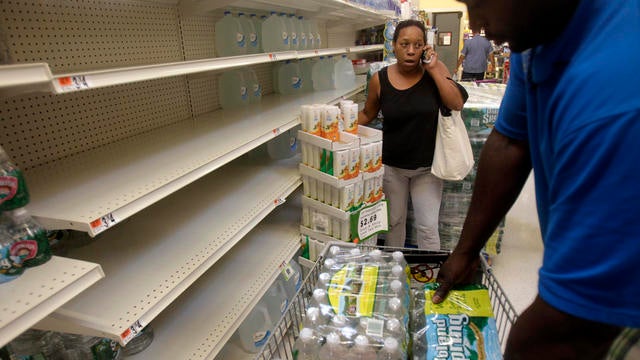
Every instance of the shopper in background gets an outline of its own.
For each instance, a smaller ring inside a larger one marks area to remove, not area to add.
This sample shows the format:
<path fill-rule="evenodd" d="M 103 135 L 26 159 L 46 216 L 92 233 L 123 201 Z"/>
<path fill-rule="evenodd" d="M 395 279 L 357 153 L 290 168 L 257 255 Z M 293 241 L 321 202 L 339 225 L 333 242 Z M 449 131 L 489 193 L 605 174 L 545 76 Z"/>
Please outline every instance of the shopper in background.
<path fill-rule="evenodd" d="M 463 69 L 460 81 L 466 81 L 483 80 L 487 71 L 488 61 L 491 65 L 488 71 L 492 71 L 495 67 L 495 60 L 493 54 L 493 47 L 490 41 L 483 36 L 481 36 L 479 31 L 473 30 L 472 37 L 465 41 L 455 69 L 453 74 L 457 74 L 462 64 Z"/>
<path fill-rule="evenodd" d="M 450 73 L 432 48 L 426 45 L 426 30 L 421 21 L 407 20 L 399 23 L 396 27 L 392 43 L 397 63 L 384 68 L 370 78 L 368 95 L 364 108 L 359 114 L 358 123 L 366 124 L 376 117 L 381 109 L 383 116 L 383 135 L 384 193 L 388 200 L 390 230 L 386 235 L 386 245 L 402 247 L 405 243 L 408 197 L 411 196 L 416 222 L 418 246 L 425 249 L 440 249 L 438 229 L 438 215 L 442 194 L 443 182 L 431 174 L 430 169 L 433 157 L 439 109 L 443 105 L 450 109 L 460 110 L 466 100 L 467 93 L 450 78 Z"/>
<path fill-rule="evenodd" d="M 539 271 L 538 296 L 513 325 L 506 347 L 505 359 L 602 359 L 618 335 L 632 336 L 640 327 L 640 277 L 637 272 L 640 255 L 640 171 L 638 149 L 640 134 L 640 73 L 628 70 L 640 65 L 640 49 L 629 45 L 629 40 L 640 38 L 640 0 L 486 0 L 481 2 L 466 0 L 473 28 L 484 28 L 488 37 L 498 42 L 508 41 L 511 47 L 511 76 L 495 126 L 482 151 L 471 204 L 458 245 L 438 274 L 439 289 L 432 299 L 437 303 L 442 301 L 452 286 L 463 283 L 474 270 L 480 250 L 516 199 L 533 168 L 538 214 L 544 249 L 542 267 Z"/>

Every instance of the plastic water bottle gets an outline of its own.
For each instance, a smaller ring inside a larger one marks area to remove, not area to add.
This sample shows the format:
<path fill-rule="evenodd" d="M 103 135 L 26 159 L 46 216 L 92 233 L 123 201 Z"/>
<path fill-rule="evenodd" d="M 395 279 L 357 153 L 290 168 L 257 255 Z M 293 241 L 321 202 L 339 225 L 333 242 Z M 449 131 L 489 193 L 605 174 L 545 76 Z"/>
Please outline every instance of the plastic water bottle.
<path fill-rule="evenodd" d="M 320 348 L 318 355 L 319 360 L 331 360 L 346 359 L 349 353 L 348 349 L 342 344 L 340 336 L 337 332 L 332 332 L 326 336 L 326 341 L 324 345 Z"/>
<path fill-rule="evenodd" d="M 427 358 L 427 350 L 428 348 L 427 343 L 426 336 L 424 332 L 418 332 L 413 335 L 412 349 L 413 359 L 416 360 L 423 360 Z"/>
<path fill-rule="evenodd" d="M 385 321 L 385 332 L 388 336 L 392 337 L 401 341 L 402 340 L 406 339 L 406 333 L 407 335 L 406 329 L 403 323 L 399 319 L 395 318 L 390 318 Z"/>
<path fill-rule="evenodd" d="M 313 65 L 312 70 L 312 76 L 313 86 L 314 90 L 319 91 L 329 90 L 334 89 L 333 66 L 329 60 L 322 55 L 317 62 Z"/>
<path fill-rule="evenodd" d="M 110 339 L 105 338 L 63 333 L 61 335 L 64 345 L 66 358 L 71 359 L 105 359 L 112 360 L 121 359 L 123 356 L 123 352 L 121 346 L 116 342 Z"/>
<path fill-rule="evenodd" d="M 289 39 L 289 35 L 283 18 L 278 15 L 277 13 L 272 11 L 270 16 L 262 23 L 262 43 L 264 52 L 272 52 L 285 51 L 290 49 Z"/>
<path fill-rule="evenodd" d="M 259 19 L 256 14 L 250 14 L 249 20 L 253 23 L 256 35 L 257 49 L 259 54 L 263 52 L 262 39 L 262 24 L 266 17 L 265 15 L 262 15 Z"/>
<path fill-rule="evenodd" d="M 299 338 L 296 341 L 293 348 L 293 358 L 299 360 L 316 360 L 318 355 L 319 348 L 319 344 L 313 330 L 308 328 L 301 329 Z"/>
<path fill-rule="evenodd" d="M 299 50 L 303 50 L 308 49 L 308 44 L 307 39 L 308 35 L 304 25 L 304 20 L 303 16 L 298 16 L 297 19 L 296 26 L 296 30 L 298 38 L 298 48 Z"/>
<path fill-rule="evenodd" d="M 260 53 L 259 44 L 256 30 L 254 22 L 249 19 L 243 12 L 238 12 L 238 20 L 243 30 L 245 39 L 246 47 L 246 53 L 251 54 Z"/>
<path fill-rule="evenodd" d="M 272 333 L 274 324 L 266 304 L 263 298 L 251 311 L 238 328 L 236 334 L 240 347 L 250 353 L 257 353 L 265 345 Z"/>
<path fill-rule="evenodd" d="M 245 68 L 242 72 L 246 85 L 248 93 L 248 102 L 252 104 L 259 103 L 261 102 L 262 94 L 262 86 L 259 82 L 257 75 L 253 69 Z"/>
<path fill-rule="evenodd" d="M 323 317 L 319 308 L 315 307 L 308 307 L 305 313 L 305 317 L 303 321 L 303 326 L 309 328 L 318 329 L 322 326 L 327 324 L 327 320 Z"/>
<path fill-rule="evenodd" d="M 243 27 L 238 19 L 232 16 L 230 11 L 224 11 L 224 17 L 215 24 L 215 45 L 219 56 L 235 56 L 245 54 L 247 53 L 247 46 Z"/>
<path fill-rule="evenodd" d="M 17 254 L 12 253 L 12 249 L 14 248 L 15 240 L 13 240 L 11 234 L 9 233 L 10 221 L 4 214 L 0 213 L 0 284 L 13 280 L 20 276 L 25 271 L 22 263 L 23 259 Z"/>
<path fill-rule="evenodd" d="M 351 88 L 355 86 L 355 74 L 352 63 L 347 57 L 346 55 L 342 55 L 341 58 L 336 61 L 334 65 L 334 69 L 335 87 L 338 89 L 344 89 Z"/>
<path fill-rule="evenodd" d="M 141 352 L 147 348 L 153 342 L 154 336 L 153 328 L 149 325 L 147 325 L 132 339 L 122 349 L 124 356 L 130 356 Z"/>
<path fill-rule="evenodd" d="M 46 263 L 52 256 L 46 231 L 37 221 L 33 219 L 25 208 L 20 208 L 7 212 L 7 215 L 11 221 L 8 228 L 8 232 L 14 242 L 11 248 L 11 252 L 12 256 L 19 256 L 22 260 L 23 267 L 34 267 Z"/>
<path fill-rule="evenodd" d="M 299 61 L 299 65 L 301 70 L 302 78 L 302 85 L 301 90 L 304 92 L 308 92 L 313 91 L 314 87 L 313 86 L 313 72 L 312 72 L 314 64 L 318 61 L 310 58 L 306 58 Z"/>
<path fill-rule="evenodd" d="M 238 70 L 224 71 L 218 81 L 218 89 L 219 101 L 222 108 L 231 108 L 244 106 L 249 103 L 249 93 L 246 81 L 242 71 Z"/>
<path fill-rule="evenodd" d="M 0 147 L 0 212 L 16 209 L 27 205 L 30 199 L 24 176 L 22 172 L 11 160 L 7 153 Z"/>
<path fill-rule="evenodd" d="M 280 94 L 287 95 L 297 94 L 301 93 L 302 81 L 302 77 L 300 69 L 298 63 L 287 60 L 283 65 L 279 67 L 277 71 L 278 75 L 278 90 Z"/>
<path fill-rule="evenodd" d="M 377 355 L 375 350 L 370 344 L 368 338 L 364 335 L 358 335 L 355 339 L 355 343 L 351 350 L 347 359 L 360 360 L 377 360 Z"/>
<path fill-rule="evenodd" d="M 406 358 L 406 357 L 399 345 L 399 343 L 397 339 L 390 337 L 386 337 L 382 349 L 378 352 L 377 356 L 377 360 L 402 360 Z"/>

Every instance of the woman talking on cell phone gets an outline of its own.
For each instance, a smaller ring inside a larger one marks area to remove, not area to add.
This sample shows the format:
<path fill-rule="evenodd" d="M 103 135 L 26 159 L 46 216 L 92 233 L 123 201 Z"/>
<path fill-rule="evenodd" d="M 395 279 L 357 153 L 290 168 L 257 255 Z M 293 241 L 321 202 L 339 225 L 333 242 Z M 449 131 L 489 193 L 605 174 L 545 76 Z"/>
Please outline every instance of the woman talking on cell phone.
<path fill-rule="evenodd" d="M 444 182 L 430 173 L 434 151 L 439 111 L 442 106 L 454 110 L 461 110 L 468 96 L 463 87 L 453 81 L 447 67 L 439 60 L 436 51 L 426 43 L 427 36 L 424 24 L 416 20 L 404 20 L 396 26 L 392 44 L 397 63 L 388 66 L 373 75 L 368 86 L 369 91 L 364 108 L 358 115 L 358 124 L 368 124 L 381 110 L 383 117 L 383 137 L 384 191 L 389 207 L 389 231 L 386 235 L 386 246 L 403 247 L 405 243 L 407 210 L 409 195 L 413 206 L 419 248 L 433 250 L 441 249 L 438 228 L 438 217 Z"/>

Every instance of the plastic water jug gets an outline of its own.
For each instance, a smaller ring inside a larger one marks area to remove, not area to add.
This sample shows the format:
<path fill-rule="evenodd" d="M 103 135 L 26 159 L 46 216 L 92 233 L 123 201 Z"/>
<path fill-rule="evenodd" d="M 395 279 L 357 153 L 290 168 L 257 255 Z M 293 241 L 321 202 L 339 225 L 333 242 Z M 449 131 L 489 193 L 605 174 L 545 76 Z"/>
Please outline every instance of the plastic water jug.
<path fill-rule="evenodd" d="M 302 284 L 303 279 L 302 270 L 299 264 L 293 259 L 288 262 L 289 267 L 282 270 L 279 276 L 285 284 L 285 289 L 290 302 L 300 288 Z"/>
<path fill-rule="evenodd" d="M 263 52 L 262 39 L 262 24 L 267 17 L 263 14 L 259 19 L 256 14 L 251 14 L 250 16 L 250 20 L 253 24 L 256 32 L 256 36 L 258 48 L 258 53 L 259 53 Z"/>
<path fill-rule="evenodd" d="M 246 351 L 250 353 L 257 353 L 267 342 L 272 332 L 275 325 L 266 303 L 263 298 L 251 311 L 249 314 L 238 328 L 236 333 L 240 346 Z"/>
<path fill-rule="evenodd" d="M 247 68 L 243 70 L 243 76 L 245 80 L 247 88 L 248 94 L 249 103 L 253 104 L 254 103 L 260 103 L 262 96 L 262 85 L 260 84 L 256 74 L 254 70 Z"/>
<path fill-rule="evenodd" d="M 267 143 L 267 152 L 270 158 L 275 160 L 279 160 L 288 158 L 292 157 L 296 155 L 298 151 L 298 146 L 296 132 L 290 129 L 283 133 L 278 136 Z"/>
<path fill-rule="evenodd" d="M 302 88 L 301 88 L 303 92 L 308 92 L 313 91 L 313 81 L 312 70 L 313 66 L 317 61 L 317 60 L 310 58 L 300 60 L 299 65 L 301 70 L 302 78 Z"/>
<path fill-rule="evenodd" d="M 318 49 L 322 47 L 322 39 L 321 35 L 319 31 L 319 28 L 316 21 L 314 20 L 309 20 L 309 31 L 314 37 L 314 44 L 313 49 Z"/>
<path fill-rule="evenodd" d="M 232 16 L 230 11 L 224 11 L 224 17 L 215 24 L 215 45 L 218 56 L 233 56 L 246 54 L 247 50 L 244 30 L 238 19 Z"/>
<path fill-rule="evenodd" d="M 301 93 L 302 82 L 302 78 L 300 68 L 298 63 L 287 60 L 283 65 L 279 67 L 277 72 L 278 76 L 278 83 L 277 88 L 279 93 L 285 95 L 297 94 Z"/>
<path fill-rule="evenodd" d="M 271 317 L 274 321 L 275 324 L 285 312 L 289 304 L 289 302 L 284 284 L 281 278 L 277 278 L 267 291 L 264 297 L 267 308 Z"/>
<path fill-rule="evenodd" d="M 312 49 L 316 48 L 315 43 L 315 35 L 314 35 L 311 23 L 312 22 L 308 19 L 302 19 L 302 23 L 303 29 L 306 35 L 307 41 L 307 49 Z"/>
<path fill-rule="evenodd" d="M 334 81 L 333 64 L 331 60 L 322 56 L 321 56 L 319 60 L 313 65 L 312 70 L 312 76 L 313 86 L 314 90 L 318 91 L 329 90 L 334 89 Z"/>
<path fill-rule="evenodd" d="M 289 14 L 288 18 L 287 19 L 290 25 L 290 29 L 291 47 L 290 45 L 291 50 L 299 50 L 300 48 L 300 32 L 298 18 L 294 15 L 296 14 Z"/>
<path fill-rule="evenodd" d="M 225 71 L 219 78 L 218 83 L 218 90 L 220 106 L 223 108 L 233 108 L 247 105 L 249 102 L 249 92 L 243 72 L 239 70 Z"/>
<path fill-rule="evenodd" d="M 271 12 L 271 14 L 262 24 L 262 36 L 263 52 L 272 52 L 285 51 L 290 49 L 288 32 L 283 18 L 277 15 L 276 12 Z"/>
<path fill-rule="evenodd" d="M 238 12 L 238 20 L 243 29 L 245 37 L 246 47 L 246 53 L 251 54 L 258 53 L 259 51 L 258 39 L 254 23 L 242 12 Z"/>
<path fill-rule="evenodd" d="M 346 55 L 342 55 L 340 59 L 334 63 L 334 71 L 335 85 L 336 89 L 343 89 L 352 88 L 355 84 L 355 74 L 352 62 L 348 59 Z"/>
<path fill-rule="evenodd" d="M 308 49 L 307 36 L 307 32 L 305 29 L 303 16 L 298 16 L 297 19 L 296 26 L 296 30 L 298 38 L 298 48 L 299 50 L 303 50 Z"/>
<path fill-rule="evenodd" d="M 288 42 L 288 48 L 285 50 L 295 50 L 298 48 L 297 47 L 293 45 L 294 31 L 293 24 L 287 14 L 282 12 L 278 14 L 280 18 L 281 18 L 283 23 L 286 30 Z"/>

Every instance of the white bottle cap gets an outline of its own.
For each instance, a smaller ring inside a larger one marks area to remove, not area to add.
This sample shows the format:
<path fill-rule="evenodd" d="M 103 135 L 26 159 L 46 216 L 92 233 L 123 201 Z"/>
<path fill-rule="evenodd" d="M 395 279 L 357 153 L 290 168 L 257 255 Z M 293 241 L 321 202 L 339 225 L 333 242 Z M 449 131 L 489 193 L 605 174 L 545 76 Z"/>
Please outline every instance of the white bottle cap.
<path fill-rule="evenodd" d="M 328 285 L 330 283 L 331 277 L 329 273 L 325 272 L 324 272 L 319 275 L 319 279 L 320 283 L 324 285 Z"/>
<path fill-rule="evenodd" d="M 382 251 L 378 249 L 377 249 L 370 251 L 369 255 L 373 260 L 378 261 L 382 258 Z"/>
<path fill-rule="evenodd" d="M 398 342 L 395 338 L 389 337 L 384 340 L 384 348 L 388 350 L 390 352 L 396 351 L 397 350 L 399 346 Z"/>
<path fill-rule="evenodd" d="M 307 318 L 312 319 L 316 319 L 319 317 L 320 313 L 320 309 L 316 307 L 310 307 L 306 310 L 306 314 Z"/>
<path fill-rule="evenodd" d="M 392 318 L 388 320 L 387 319 L 386 328 L 389 330 L 394 332 L 400 330 L 402 326 L 401 325 L 400 320 L 395 318 Z"/>
<path fill-rule="evenodd" d="M 355 345 L 360 348 L 365 347 L 369 345 L 369 342 L 366 336 L 362 335 L 358 335 L 355 339 Z"/>
<path fill-rule="evenodd" d="M 333 332 L 329 334 L 328 333 L 326 340 L 328 344 L 340 344 L 341 338 L 340 340 L 340 335 L 337 333 Z"/>
<path fill-rule="evenodd" d="M 349 252 L 353 255 L 357 255 L 356 256 L 361 254 L 361 252 L 359 248 L 354 248 Z"/>
<path fill-rule="evenodd" d="M 309 328 L 303 328 L 300 332 L 300 338 L 301 338 L 303 342 L 307 342 L 313 339 L 313 330 Z"/>
<path fill-rule="evenodd" d="M 402 252 L 398 251 L 394 251 L 392 255 L 393 259 L 397 262 L 402 262 L 404 260 L 404 256 Z"/>
<path fill-rule="evenodd" d="M 402 266 L 397 264 L 392 267 L 391 271 L 394 277 L 399 277 L 403 276 L 404 272 L 404 270 Z"/>
<path fill-rule="evenodd" d="M 397 297 L 393 297 L 388 301 L 388 305 L 392 311 L 396 312 L 400 310 L 402 305 L 402 304 L 401 300 Z"/>
<path fill-rule="evenodd" d="M 324 263 L 325 267 L 328 267 L 326 268 L 331 269 L 336 263 L 337 262 L 333 259 L 329 258 L 330 259 L 326 259 Z"/>
<path fill-rule="evenodd" d="M 390 284 L 390 288 L 396 293 L 398 293 L 402 288 L 402 283 L 398 280 L 392 280 Z"/>
<path fill-rule="evenodd" d="M 327 294 L 326 290 L 319 288 L 318 288 L 313 291 L 313 296 L 315 300 L 319 303 L 324 302 L 326 299 Z"/>
<path fill-rule="evenodd" d="M 348 319 L 345 316 L 341 315 L 335 315 L 331 320 L 332 324 L 337 327 L 340 328 L 346 327 L 348 323 Z"/>

